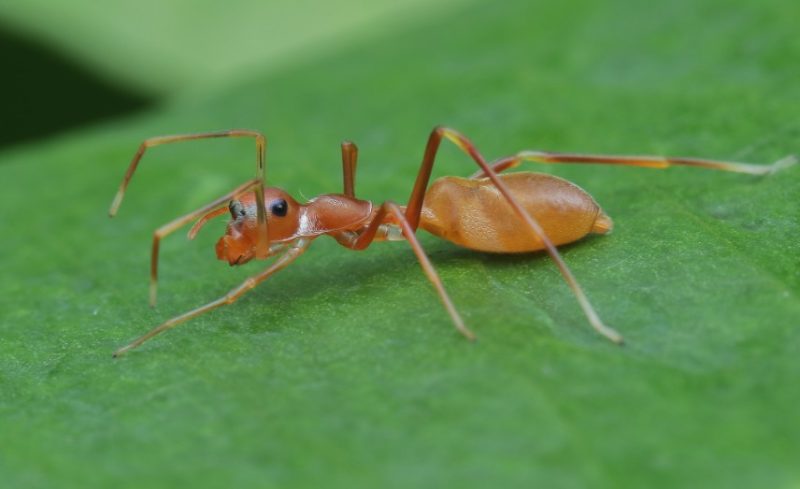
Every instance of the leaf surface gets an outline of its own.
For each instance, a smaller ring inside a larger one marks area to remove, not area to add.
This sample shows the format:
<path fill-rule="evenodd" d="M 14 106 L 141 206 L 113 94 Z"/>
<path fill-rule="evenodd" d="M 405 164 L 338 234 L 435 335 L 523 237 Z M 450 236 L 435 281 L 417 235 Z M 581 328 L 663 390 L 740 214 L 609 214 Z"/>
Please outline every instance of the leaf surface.
<path fill-rule="evenodd" d="M 121 360 L 112 361 L 111 351 L 163 320 L 220 296 L 262 265 L 233 269 L 214 259 L 213 244 L 225 225 L 212 222 L 193 243 L 176 234 L 163 244 L 160 305 L 152 311 L 146 303 L 151 230 L 223 193 L 253 175 L 253 147 L 248 141 L 211 141 L 156 148 L 146 156 L 116 220 L 106 218 L 106 208 L 139 141 L 150 135 L 241 127 L 261 129 L 269 136 L 268 179 L 300 198 L 340 190 L 339 141 L 352 138 L 361 148 L 357 192 L 366 199 L 406 201 L 429 129 L 442 122 L 464 131 L 491 159 L 523 149 L 689 155 L 767 163 L 798 150 L 800 99 L 796 2 L 673 2 L 661 4 L 618 1 L 609 3 L 575 2 L 570 7 L 527 2 L 464 5 L 450 13 L 268 74 L 234 79 L 211 92 L 183 97 L 147 113 L 7 152 L 0 157 L 3 280 L 0 284 L 2 339 L 0 343 L 0 470 L 8 487 L 566 487 L 795 487 L 798 483 L 800 368 L 800 166 L 766 178 L 689 169 L 654 170 L 592 166 L 527 167 L 569 178 L 588 190 L 615 220 L 615 231 L 561 249 L 603 319 L 626 335 L 627 345 L 619 348 L 593 334 L 552 263 L 544 255 L 498 256 L 476 254 L 426 236 L 421 239 L 465 319 L 480 337 L 473 345 L 457 335 L 406 245 L 392 242 L 354 254 L 322 238 L 297 263 L 237 302 L 164 334 Z M 459 151 L 444 145 L 434 175 L 468 175 L 475 169 Z"/>

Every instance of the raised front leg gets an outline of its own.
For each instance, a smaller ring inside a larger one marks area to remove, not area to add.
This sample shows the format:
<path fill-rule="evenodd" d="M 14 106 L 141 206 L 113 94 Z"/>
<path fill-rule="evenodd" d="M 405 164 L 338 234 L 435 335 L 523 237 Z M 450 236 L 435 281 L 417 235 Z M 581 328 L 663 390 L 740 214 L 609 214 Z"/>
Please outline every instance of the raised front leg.
<path fill-rule="evenodd" d="M 205 218 L 197 223 L 192 229 L 189 236 L 192 240 L 197 229 L 209 217 L 208 213 L 218 208 L 224 213 L 227 207 L 220 207 L 229 201 L 246 192 L 258 187 L 259 183 L 259 179 L 252 179 L 228 193 L 201 207 L 185 215 L 179 217 L 160 227 L 154 232 L 152 245 L 151 258 L 150 291 L 150 305 L 155 307 L 157 294 L 158 270 L 160 241 L 173 232 L 192 221 L 205 214 Z"/>
<path fill-rule="evenodd" d="M 148 148 L 160 145 L 194 140 L 218 138 L 230 138 L 251 137 L 255 139 L 257 155 L 256 162 L 256 173 L 257 185 L 254 189 L 257 211 L 257 224 L 259 231 L 259 239 L 256 252 L 256 257 L 263 258 L 268 256 L 269 241 L 267 234 L 266 211 L 262 197 L 265 184 L 265 165 L 266 139 L 262 133 L 256 131 L 236 129 L 223 131 L 174 135 L 160 136 L 149 138 L 142 142 L 131 162 L 122 181 L 109 210 L 110 218 L 115 216 L 122 202 L 128 185 L 138 166 L 139 162 Z"/>

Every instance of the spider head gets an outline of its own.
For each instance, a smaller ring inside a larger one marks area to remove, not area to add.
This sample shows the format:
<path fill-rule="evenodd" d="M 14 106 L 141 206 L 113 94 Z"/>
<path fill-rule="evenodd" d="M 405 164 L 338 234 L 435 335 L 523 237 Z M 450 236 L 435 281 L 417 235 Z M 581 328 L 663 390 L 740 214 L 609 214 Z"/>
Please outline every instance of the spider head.
<path fill-rule="evenodd" d="M 229 202 L 227 210 L 230 216 L 225 233 L 218 241 L 215 248 L 218 259 L 226 261 L 232 266 L 244 264 L 257 257 L 257 248 L 259 236 L 257 222 L 257 208 L 254 194 L 249 192 Z M 264 196 L 267 224 L 267 237 L 269 245 L 268 255 L 257 258 L 265 258 L 282 249 L 284 244 L 294 240 L 297 236 L 300 218 L 303 214 L 303 207 L 283 190 L 275 188 L 265 188 Z M 194 237 L 201 227 L 210 219 L 225 213 L 226 209 L 222 208 L 208 213 L 195 224 L 189 234 L 190 238 Z"/>

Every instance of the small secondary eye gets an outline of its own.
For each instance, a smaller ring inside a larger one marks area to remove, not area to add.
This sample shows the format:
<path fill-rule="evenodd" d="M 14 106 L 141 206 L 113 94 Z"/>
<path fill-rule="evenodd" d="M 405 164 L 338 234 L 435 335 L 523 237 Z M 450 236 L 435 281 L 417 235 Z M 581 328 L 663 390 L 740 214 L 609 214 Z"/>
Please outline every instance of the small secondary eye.
<path fill-rule="evenodd" d="M 275 216 L 282 217 L 286 215 L 288 211 L 288 206 L 287 202 L 283 199 L 279 199 L 272 202 L 270 206 L 270 210 L 271 214 Z"/>
<path fill-rule="evenodd" d="M 243 204 L 238 200 L 234 200 L 229 203 L 229 209 L 231 216 L 235 219 L 243 216 L 247 213 Z"/>

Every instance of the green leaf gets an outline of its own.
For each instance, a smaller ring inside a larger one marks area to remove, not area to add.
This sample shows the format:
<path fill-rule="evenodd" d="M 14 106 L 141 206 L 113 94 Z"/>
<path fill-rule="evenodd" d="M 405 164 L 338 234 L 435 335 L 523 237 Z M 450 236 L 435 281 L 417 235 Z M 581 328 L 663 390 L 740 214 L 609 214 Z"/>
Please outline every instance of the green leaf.
<path fill-rule="evenodd" d="M 188 143 L 149 151 L 116 220 L 106 218 L 107 207 L 140 140 L 150 135 L 241 127 L 261 129 L 269 136 L 268 180 L 301 198 L 341 189 L 338 142 L 348 137 L 361 146 L 357 191 L 366 199 L 406 201 L 431 127 L 441 122 L 459 128 L 492 159 L 521 149 L 689 155 L 767 163 L 799 149 L 798 4 L 782 0 L 743 4 L 684 1 L 661 4 L 576 2 L 565 5 L 512 2 L 467 5 L 445 17 L 421 19 L 416 27 L 378 37 L 270 74 L 241 78 L 211 92 L 188 94 L 152 112 L 6 152 L 0 163 L 3 276 L 0 292 L 0 472 L 7 487 L 749 487 L 793 487 L 799 484 L 800 425 L 797 421 L 800 332 L 800 165 L 765 178 L 681 168 L 664 171 L 594 166 L 525 167 L 566 177 L 588 190 L 615 220 L 615 232 L 562 248 L 563 255 L 603 318 L 627 337 L 626 347 L 614 346 L 592 332 L 553 264 L 544 255 L 498 256 L 477 254 L 424 235 L 422 241 L 466 321 L 480 338 L 474 345 L 457 335 L 405 243 L 380 244 L 356 254 L 323 237 L 295 264 L 234 304 L 182 325 L 117 361 L 110 352 L 158 323 L 223 294 L 262 265 L 231 268 L 214 258 L 213 245 L 224 223 L 209 224 L 194 243 L 172 235 L 162 248 L 160 305 L 151 311 L 146 304 L 151 230 L 252 177 L 253 145 L 243 140 Z M 435 175 L 469 175 L 475 168 L 459 151 L 443 145 Z"/>

